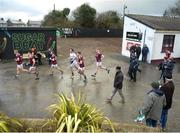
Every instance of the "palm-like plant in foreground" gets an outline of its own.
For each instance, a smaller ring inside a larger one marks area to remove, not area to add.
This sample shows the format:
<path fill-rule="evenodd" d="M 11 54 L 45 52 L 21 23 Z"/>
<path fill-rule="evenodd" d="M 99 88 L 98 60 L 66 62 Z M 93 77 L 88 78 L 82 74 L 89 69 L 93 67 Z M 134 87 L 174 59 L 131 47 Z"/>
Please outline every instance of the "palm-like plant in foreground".
<path fill-rule="evenodd" d="M 84 102 L 79 94 L 78 100 L 76 102 L 73 95 L 69 98 L 63 94 L 58 94 L 58 103 L 56 104 L 50 105 L 49 108 L 53 113 L 53 119 L 48 122 L 50 122 L 56 125 L 57 130 L 55 131 L 58 132 L 100 132 L 102 123 L 106 122 L 111 125 L 113 132 L 114 130 L 111 121 L 101 113 L 101 111 L 97 109 L 93 106 L 89 104 L 84 103 Z"/>

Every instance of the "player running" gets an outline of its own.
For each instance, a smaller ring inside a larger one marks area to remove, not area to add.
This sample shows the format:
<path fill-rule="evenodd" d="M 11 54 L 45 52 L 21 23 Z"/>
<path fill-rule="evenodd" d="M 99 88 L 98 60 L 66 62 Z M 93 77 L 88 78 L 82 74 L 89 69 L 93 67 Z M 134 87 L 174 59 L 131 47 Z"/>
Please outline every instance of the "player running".
<path fill-rule="evenodd" d="M 28 73 L 29 72 L 31 74 L 35 74 L 35 80 L 39 80 L 39 76 L 38 78 L 39 74 L 39 71 L 38 73 L 36 65 L 35 57 L 34 53 L 30 51 L 28 54 L 29 60 L 29 67 L 30 65 Z"/>
<path fill-rule="evenodd" d="M 102 65 L 102 60 L 104 57 L 104 56 L 99 49 L 96 49 L 96 55 L 95 56 L 96 60 L 96 64 L 97 68 L 95 73 L 92 75 L 91 76 L 95 78 L 97 74 L 99 69 L 101 69 L 106 70 L 109 75 L 110 70 L 103 66 Z"/>
<path fill-rule="evenodd" d="M 17 62 L 16 73 L 15 77 L 17 78 L 20 74 L 21 71 L 25 72 L 29 72 L 28 71 L 27 69 L 24 69 L 23 62 L 23 57 L 17 50 L 16 53 L 16 57 L 15 61 Z"/>
<path fill-rule="evenodd" d="M 71 77 L 73 80 L 74 76 L 74 69 L 77 70 L 78 70 L 78 67 L 77 56 L 73 49 L 71 47 L 70 52 L 70 65 L 72 76 Z"/>
<path fill-rule="evenodd" d="M 51 74 L 49 75 L 53 75 L 54 73 L 53 69 L 54 70 L 55 69 L 61 72 L 61 78 L 63 78 L 63 72 L 59 67 L 57 63 L 57 57 L 52 51 L 52 54 L 50 58 L 51 62 L 51 69 L 50 67 L 51 71 Z"/>
<path fill-rule="evenodd" d="M 77 54 L 79 67 L 78 70 L 78 72 L 81 76 L 82 74 L 84 78 L 84 82 L 88 81 L 87 80 L 86 76 L 84 72 L 85 68 L 84 61 L 84 59 L 81 53 L 82 52 L 78 52 Z"/>

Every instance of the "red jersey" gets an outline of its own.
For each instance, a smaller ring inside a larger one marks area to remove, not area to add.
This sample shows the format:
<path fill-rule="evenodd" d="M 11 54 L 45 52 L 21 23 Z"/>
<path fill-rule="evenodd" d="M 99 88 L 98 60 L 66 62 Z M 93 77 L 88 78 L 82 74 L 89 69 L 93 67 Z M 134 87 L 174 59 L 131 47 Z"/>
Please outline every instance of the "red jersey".
<path fill-rule="evenodd" d="M 103 61 L 102 60 L 102 54 L 100 53 L 96 53 L 96 57 L 95 55 L 96 59 L 96 61 L 99 62 Z"/>
<path fill-rule="evenodd" d="M 171 55 L 171 52 L 170 51 L 166 51 L 165 54 L 165 59 L 169 59 Z"/>
<path fill-rule="evenodd" d="M 52 56 L 51 59 L 51 64 L 56 65 L 57 63 L 56 57 L 54 56 Z"/>
<path fill-rule="evenodd" d="M 18 65 L 21 65 L 23 62 L 23 57 L 21 55 L 17 55 L 16 57 L 16 61 Z"/>
<path fill-rule="evenodd" d="M 85 67 L 84 62 L 83 56 L 82 55 L 79 59 L 78 57 L 78 61 L 80 68 L 81 68 Z"/>
<path fill-rule="evenodd" d="M 32 57 L 29 57 L 29 62 L 32 67 L 34 64 L 33 59 L 34 59 L 33 55 Z"/>

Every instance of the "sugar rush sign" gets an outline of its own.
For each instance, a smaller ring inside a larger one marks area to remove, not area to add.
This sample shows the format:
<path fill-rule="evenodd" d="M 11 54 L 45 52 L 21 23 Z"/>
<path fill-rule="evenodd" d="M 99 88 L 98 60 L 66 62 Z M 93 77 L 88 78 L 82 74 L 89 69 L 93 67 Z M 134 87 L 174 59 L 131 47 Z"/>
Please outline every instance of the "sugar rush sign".
<path fill-rule="evenodd" d="M 34 47 L 39 51 L 43 51 L 43 47 L 45 44 L 45 35 L 44 33 L 40 33 L 36 32 L 37 33 L 13 33 L 12 36 L 12 40 L 13 48 L 23 52 L 27 52 L 29 50 Z"/>

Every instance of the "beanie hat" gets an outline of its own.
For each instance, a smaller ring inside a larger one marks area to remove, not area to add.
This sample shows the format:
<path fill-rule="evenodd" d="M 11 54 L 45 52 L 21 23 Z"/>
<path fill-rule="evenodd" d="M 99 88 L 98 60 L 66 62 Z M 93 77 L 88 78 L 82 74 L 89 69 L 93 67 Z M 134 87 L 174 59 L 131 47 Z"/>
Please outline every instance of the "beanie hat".
<path fill-rule="evenodd" d="M 155 82 L 155 81 L 151 83 L 152 88 L 157 89 L 158 89 L 160 85 L 159 82 Z"/>

